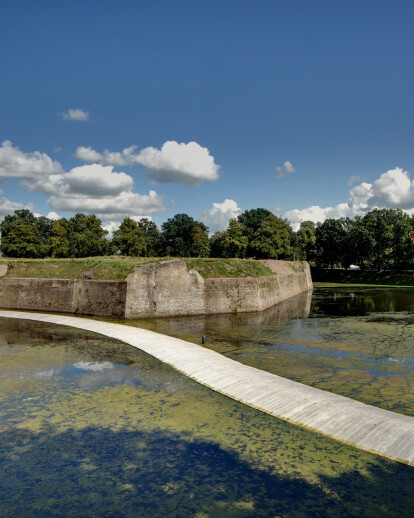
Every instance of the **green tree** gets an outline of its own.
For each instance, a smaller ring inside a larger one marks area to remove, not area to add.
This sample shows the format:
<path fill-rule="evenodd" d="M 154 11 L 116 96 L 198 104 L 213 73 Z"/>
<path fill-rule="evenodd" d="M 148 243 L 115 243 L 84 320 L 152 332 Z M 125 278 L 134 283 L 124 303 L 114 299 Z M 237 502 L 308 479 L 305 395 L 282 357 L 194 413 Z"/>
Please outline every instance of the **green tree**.
<path fill-rule="evenodd" d="M 301 222 L 300 227 L 296 234 L 296 249 L 298 253 L 296 258 L 302 260 L 310 261 L 314 261 L 316 257 L 316 250 L 315 223 L 309 220 Z"/>
<path fill-rule="evenodd" d="M 36 258 L 40 257 L 41 247 L 41 236 L 36 226 L 23 219 L 17 219 L 10 229 L 6 238 L 2 238 L 2 250 L 4 255 L 9 257 L 24 258 Z"/>
<path fill-rule="evenodd" d="M 70 248 L 69 244 L 67 228 L 67 221 L 62 219 L 54 222 L 51 229 L 51 237 L 50 254 L 52 257 L 63 258 L 68 257 Z"/>
<path fill-rule="evenodd" d="M 68 238 L 70 246 L 69 255 L 72 257 L 88 257 L 105 255 L 109 249 L 109 245 L 105 236 L 107 232 L 101 228 L 101 220 L 97 218 L 94 214 L 86 215 L 78 212 L 75 216 L 69 219 L 67 224 Z"/>
<path fill-rule="evenodd" d="M 121 222 L 119 229 L 114 232 L 112 242 L 115 249 L 120 251 L 123 255 L 134 256 L 141 256 L 146 254 L 146 245 L 144 233 L 142 229 L 137 222 L 128 217 Z"/>
<path fill-rule="evenodd" d="M 239 215 L 237 219 L 240 224 L 244 234 L 248 240 L 248 244 L 246 252 L 247 256 L 252 256 L 256 255 L 254 250 L 251 245 L 251 244 L 256 237 L 256 234 L 261 226 L 262 222 L 272 214 L 269 210 L 262 208 L 248 210 Z"/>
<path fill-rule="evenodd" d="M 138 222 L 139 227 L 143 230 L 146 246 L 146 257 L 157 257 L 162 256 L 162 246 L 163 248 L 162 236 L 156 224 L 147 218 L 141 218 Z"/>
<path fill-rule="evenodd" d="M 42 216 L 37 219 L 29 209 L 24 209 L 20 210 L 16 210 L 13 215 L 6 215 L 0 225 L 1 237 L 2 235 L 0 248 L 4 256 L 14 257 L 25 257 L 38 258 L 47 256 L 49 252 L 50 242 L 50 238 L 51 220 Z"/>
<path fill-rule="evenodd" d="M 228 228 L 221 235 L 220 245 L 221 251 L 221 257 L 232 258 L 241 258 L 245 257 L 246 251 L 248 244 L 248 239 L 243 233 L 242 227 L 239 222 L 235 219 L 230 219 Z"/>
<path fill-rule="evenodd" d="M 194 246 L 194 228 L 196 224 L 207 237 L 208 229 L 202 222 L 197 222 L 191 217 L 186 214 L 177 214 L 172 218 L 168 219 L 162 226 L 163 245 L 164 255 L 183 257 L 191 257 L 194 253 L 193 244 Z"/>
<path fill-rule="evenodd" d="M 291 232 L 286 222 L 270 213 L 262 222 L 259 228 L 255 233 L 254 238 L 250 243 L 250 247 L 256 257 L 261 258 L 272 258 L 283 259 L 290 258 L 292 254 L 291 241 Z"/>
<path fill-rule="evenodd" d="M 323 266 L 327 266 L 332 267 L 342 262 L 346 236 L 342 221 L 338 219 L 327 219 L 322 224 L 318 225 L 315 231 L 316 247 L 319 263 Z"/>
<path fill-rule="evenodd" d="M 395 226 L 398 216 L 396 217 L 395 211 L 391 209 L 375 209 L 365 214 L 363 221 L 367 230 L 370 234 L 373 240 L 372 255 L 372 266 L 378 270 L 386 269 L 392 267 L 395 259 L 394 252 L 394 248 L 396 244 L 395 233 Z M 408 238 L 408 228 L 406 237 Z"/>
<path fill-rule="evenodd" d="M 193 228 L 193 240 L 191 252 L 191 256 L 196 257 L 207 257 L 209 252 L 209 239 L 206 231 L 201 228 L 200 224 L 196 222 Z"/>

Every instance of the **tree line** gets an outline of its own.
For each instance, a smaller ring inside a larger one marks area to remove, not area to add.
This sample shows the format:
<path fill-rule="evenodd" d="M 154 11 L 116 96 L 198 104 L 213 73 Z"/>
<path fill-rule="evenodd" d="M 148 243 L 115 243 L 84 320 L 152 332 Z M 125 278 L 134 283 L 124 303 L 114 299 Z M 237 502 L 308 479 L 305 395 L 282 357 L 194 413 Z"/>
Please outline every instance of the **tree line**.
<path fill-rule="evenodd" d="M 414 227 L 414 218 L 399 209 L 376 209 L 356 218 L 327 219 L 323 223 L 303 222 L 295 233 L 287 220 L 278 217 L 266 209 L 258 208 L 246 211 L 230 221 L 226 229 L 209 237 L 207 226 L 185 214 L 177 214 L 163 223 L 159 229 L 155 223 L 145 217 L 137 221 L 126 217 L 109 240 L 100 220 L 93 214 L 87 215 L 79 213 L 68 219 L 51 220 L 43 216 L 37 217 L 27 209 L 18 210 L 12 215 L 6 215 L 0 225 L 1 238 L 0 251 L 5 257 L 35 258 L 54 257 L 59 258 L 119 255 L 155 257 L 172 256 L 187 257 L 248 258 L 273 258 L 289 260 L 307 260 L 322 267 L 349 267 L 352 263 L 364 268 L 387 269 L 408 269 L 414 267 L 414 246 L 410 237 Z"/>

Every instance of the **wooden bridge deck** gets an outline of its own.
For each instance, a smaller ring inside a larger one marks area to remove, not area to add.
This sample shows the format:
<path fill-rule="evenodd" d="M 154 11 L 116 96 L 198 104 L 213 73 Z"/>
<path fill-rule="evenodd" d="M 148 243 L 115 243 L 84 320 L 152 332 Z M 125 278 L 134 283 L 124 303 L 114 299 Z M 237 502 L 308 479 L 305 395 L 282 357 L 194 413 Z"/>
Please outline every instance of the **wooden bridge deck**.
<path fill-rule="evenodd" d="M 5 317 L 41 321 L 54 324 L 69 326 L 90 331 L 125 342 L 151 355 L 168 364 L 194 380 L 220 393 L 273 416 L 308 428 L 361 449 L 370 451 L 392 459 L 414 465 L 414 418 L 375 407 L 335 394 L 307 386 L 237 362 L 205 348 L 182 340 L 126 325 L 105 322 L 84 318 L 46 314 L 11 311 L 0 311 L 0 317 Z"/>

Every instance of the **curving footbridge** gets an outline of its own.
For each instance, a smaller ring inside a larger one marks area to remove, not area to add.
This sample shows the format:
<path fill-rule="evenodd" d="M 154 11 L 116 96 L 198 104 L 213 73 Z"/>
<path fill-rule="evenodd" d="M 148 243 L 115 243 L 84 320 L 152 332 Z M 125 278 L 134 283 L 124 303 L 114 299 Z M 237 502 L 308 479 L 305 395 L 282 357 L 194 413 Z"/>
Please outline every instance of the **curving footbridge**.
<path fill-rule="evenodd" d="M 122 341 L 139 349 L 168 364 L 192 379 L 218 392 L 242 403 L 276 417 L 307 428 L 340 441 L 391 459 L 414 465 L 414 418 L 361 403 L 352 399 L 301 384 L 273 374 L 245 365 L 202 347 L 182 340 L 142 329 L 120 324 L 110 323 L 85 318 L 15 311 L 0 311 L 0 317 L 14 318 L 39 321 L 83 329 Z"/>

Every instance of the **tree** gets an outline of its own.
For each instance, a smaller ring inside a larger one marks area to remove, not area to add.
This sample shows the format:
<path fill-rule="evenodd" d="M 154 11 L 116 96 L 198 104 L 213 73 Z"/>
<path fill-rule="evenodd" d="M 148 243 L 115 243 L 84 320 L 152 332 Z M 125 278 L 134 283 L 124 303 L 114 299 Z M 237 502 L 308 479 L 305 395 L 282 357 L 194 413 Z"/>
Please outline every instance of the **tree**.
<path fill-rule="evenodd" d="M 142 230 L 144 235 L 146 246 L 146 251 L 145 255 L 148 257 L 158 257 L 162 255 L 162 236 L 155 223 L 147 218 L 142 218 L 138 221 L 138 225 Z"/>
<path fill-rule="evenodd" d="M 317 226 L 315 233 L 317 254 L 319 261 L 322 266 L 328 266 L 332 268 L 334 265 L 340 263 L 343 257 L 344 248 L 346 235 L 344 229 L 342 220 L 330 219 L 326 219 L 321 225 Z"/>
<path fill-rule="evenodd" d="M 51 230 L 51 237 L 50 254 L 52 257 L 63 258 L 69 256 L 69 249 L 70 249 L 68 237 L 68 233 L 66 228 L 67 224 L 67 220 L 58 220 L 53 223 Z"/>
<path fill-rule="evenodd" d="M 300 227 L 296 234 L 296 248 L 299 254 L 298 253 L 297 259 L 309 261 L 314 261 L 316 257 L 316 249 L 315 245 L 316 241 L 315 234 L 315 222 L 307 220 L 300 223 Z"/>
<path fill-rule="evenodd" d="M 40 257 L 41 244 L 41 240 L 39 232 L 35 225 L 28 222 L 22 219 L 17 219 L 10 229 L 6 238 L 2 238 L 2 249 L 5 256 L 21 258 L 35 258 Z"/>
<path fill-rule="evenodd" d="M 216 248 L 217 250 L 217 244 L 219 244 L 220 257 L 231 258 L 244 258 L 248 244 L 248 238 L 244 235 L 240 223 L 235 219 L 230 219 L 228 229 L 220 234 L 220 241 L 217 241 Z"/>
<path fill-rule="evenodd" d="M 72 257 L 85 257 L 105 255 L 108 250 L 108 242 L 105 236 L 107 232 L 101 228 L 101 220 L 97 218 L 94 214 L 86 215 L 78 212 L 75 216 L 69 219 L 67 224 L 68 238 L 70 246 L 69 255 Z"/>
<path fill-rule="evenodd" d="M 52 222 L 48 218 L 42 217 L 36 218 L 31 211 L 26 209 L 16 210 L 13 215 L 6 215 L 0 225 L 0 229 L 2 237 L 0 248 L 4 256 L 15 257 L 25 257 L 36 258 L 48 256 L 50 244 L 50 230 Z"/>
<path fill-rule="evenodd" d="M 286 222 L 270 213 L 261 223 L 259 228 L 255 233 L 254 238 L 249 245 L 255 256 L 261 258 L 275 258 L 284 259 L 291 256 L 292 252 L 291 245 L 291 233 Z"/>
<path fill-rule="evenodd" d="M 135 221 L 128 217 L 121 222 L 119 229 L 114 232 L 112 242 L 115 249 L 120 251 L 123 255 L 134 256 L 140 256 L 145 255 L 146 249 L 146 245 L 144 233 L 141 227 Z"/>
<path fill-rule="evenodd" d="M 194 228 L 196 224 L 207 237 L 208 229 L 202 222 L 197 222 L 191 217 L 186 214 L 177 214 L 172 218 L 168 219 L 162 226 L 162 233 L 165 255 L 184 257 L 189 257 L 193 256 L 195 251 L 194 246 Z"/>
<path fill-rule="evenodd" d="M 254 256 L 255 252 L 251 246 L 252 241 L 254 240 L 259 229 L 263 221 L 272 214 L 269 210 L 262 208 L 258 208 L 256 209 L 248 210 L 239 215 L 237 219 L 240 224 L 244 234 L 248 240 L 248 244 L 246 252 L 247 256 Z"/>
<path fill-rule="evenodd" d="M 191 252 L 191 256 L 196 257 L 207 257 L 209 252 L 209 239 L 206 231 L 201 228 L 200 224 L 196 222 L 193 228 L 193 242 Z"/>

